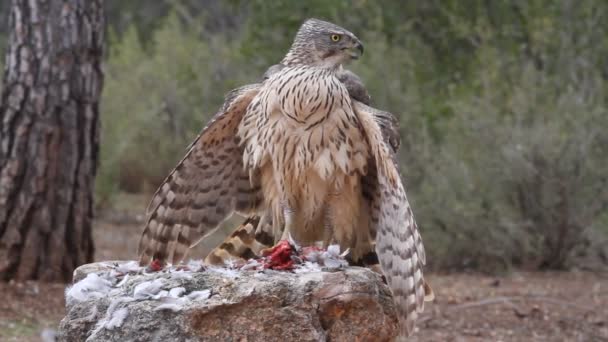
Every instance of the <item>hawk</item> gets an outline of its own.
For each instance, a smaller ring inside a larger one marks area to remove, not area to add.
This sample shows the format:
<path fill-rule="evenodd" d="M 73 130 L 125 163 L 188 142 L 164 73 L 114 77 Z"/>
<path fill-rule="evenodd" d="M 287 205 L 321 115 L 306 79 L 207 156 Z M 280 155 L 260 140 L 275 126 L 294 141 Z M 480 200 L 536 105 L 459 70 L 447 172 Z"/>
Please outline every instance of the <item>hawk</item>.
<path fill-rule="evenodd" d="M 249 217 L 240 225 L 218 246 L 211 251 L 205 258 L 205 263 L 213 265 L 229 265 L 242 264 L 253 258 L 259 257 L 271 248 L 275 239 L 266 232 L 272 230 L 260 225 L 260 218 L 257 214 Z M 374 110 L 374 117 L 380 126 L 386 142 L 390 145 L 394 157 L 400 145 L 399 123 L 395 116 L 388 112 Z M 337 74 L 338 79 L 343 83 L 352 99 L 370 105 L 371 99 L 366 88 L 360 78 L 350 70 L 342 69 Z M 366 266 L 378 272 L 378 259 L 374 249 L 358 260 L 354 260 L 350 254 L 346 256 L 351 265 Z M 271 75 L 286 67 L 282 64 L 277 64 L 270 67 L 263 76 L 264 81 Z M 373 179 L 372 175 L 366 179 Z"/>
<path fill-rule="evenodd" d="M 141 263 L 173 261 L 179 263 L 188 249 L 210 233 L 235 212 L 260 218 L 250 222 L 256 234 L 263 234 L 273 242 L 290 237 L 300 244 L 306 245 L 321 241 L 338 243 L 342 249 L 350 248 L 353 260 L 360 260 L 375 250 L 396 304 L 402 335 L 409 335 L 412 331 L 416 317 L 423 310 L 425 297 L 431 297 L 430 289 L 424 280 L 422 270 L 425 260 L 425 253 L 421 238 L 405 193 L 390 141 L 383 132 L 380 119 L 383 113 L 352 97 L 347 86 L 352 77 L 340 78 L 344 73 L 343 66 L 363 55 L 363 45 L 354 34 L 334 24 L 316 19 L 308 19 L 299 29 L 291 47 L 278 68 L 268 74 L 264 81 L 236 89 L 227 95 L 224 105 L 191 145 L 186 155 L 155 193 L 148 208 L 147 221 L 139 245 Z"/>

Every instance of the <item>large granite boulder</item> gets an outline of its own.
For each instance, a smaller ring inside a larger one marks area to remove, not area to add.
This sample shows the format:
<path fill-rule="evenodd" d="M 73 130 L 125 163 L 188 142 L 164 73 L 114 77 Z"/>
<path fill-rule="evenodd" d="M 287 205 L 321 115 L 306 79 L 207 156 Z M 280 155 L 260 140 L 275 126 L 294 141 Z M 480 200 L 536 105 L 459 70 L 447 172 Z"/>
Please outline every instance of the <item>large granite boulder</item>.
<path fill-rule="evenodd" d="M 74 272 L 74 284 L 66 290 L 67 316 L 60 322 L 59 341 L 300 341 L 390 341 L 398 333 L 398 322 L 389 289 L 378 274 L 366 268 L 350 267 L 334 269 L 323 269 L 307 264 L 290 271 L 258 270 L 240 270 L 206 267 L 193 263 L 184 268 L 170 268 L 161 272 L 147 273 L 134 262 L 115 261 L 83 265 Z"/>

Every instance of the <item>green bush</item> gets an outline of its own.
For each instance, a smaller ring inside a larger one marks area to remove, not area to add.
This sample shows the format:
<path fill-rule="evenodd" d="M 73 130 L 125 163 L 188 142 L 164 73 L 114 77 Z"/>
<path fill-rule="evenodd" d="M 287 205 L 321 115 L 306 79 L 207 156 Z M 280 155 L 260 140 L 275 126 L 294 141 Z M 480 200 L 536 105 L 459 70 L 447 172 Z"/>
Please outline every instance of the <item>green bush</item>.
<path fill-rule="evenodd" d="M 518 81 L 508 87 L 484 73 L 482 82 L 488 82 L 477 96 L 452 100 L 452 105 L 457 115 L 443 122 L 442 130 L 444 143 L 431 149 L 425 167 L 427 174 L 413 200 L 421 209 L 418 213 L 422 228 L 426 228 L 426 239 L 439 267 L 467 267 L 495 270 L 512 264 L 544 268 L 563 268 L 568 266 L 569 257 L 576 246 L 585 241 L 587 231 L 600 222 L 600 216 L 608 203 L 608 193 L 604 190 L 608 168 L 605 131 L 608 127 L 608 117 L 605 113 L 601 87 L 590 89 L 584 98 L 578 89 L 586 89 L 586 84 L 568 84 L 563 78 L 549 76 L 528 65 L 513 72 Z M 598 80 L 585 80 L 592 84 Z"/>
<path fill-rule="evenodd" d="M 117 189 L 134 192 L 154 190 L 183 155 L 187 146 L 222 103 L 225 92 L 242 84 L 254 82 L 262 72 L 240 67 L 238 59 L 234 52 L 238 50 L 239 41 L 227 39 L 219 33 L 203 39 L 193 30 L 186 27 L 172 13 L 153 34 L 151 46 L 144 49 L 134 27 L 119 38 L 113 37 L 109 57 L 106 66 L 106 78 L 102 106 L 102 143 L 100 172 L 97 178 L 97 193 L 101 202 L 108 199 Z"/>

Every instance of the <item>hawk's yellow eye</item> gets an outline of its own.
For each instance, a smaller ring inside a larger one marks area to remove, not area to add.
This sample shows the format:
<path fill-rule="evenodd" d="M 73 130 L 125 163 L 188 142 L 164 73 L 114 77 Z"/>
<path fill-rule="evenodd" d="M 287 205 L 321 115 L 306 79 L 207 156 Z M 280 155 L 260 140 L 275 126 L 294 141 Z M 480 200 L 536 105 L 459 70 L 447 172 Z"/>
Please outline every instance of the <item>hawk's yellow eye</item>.
<path fill-rule="evenodd" d="M 341 38 L 341 36 L 336 34 L 332 34 L 334 35 L 331 35 L 331 40 L 335 42 L 338 42 Z"/>

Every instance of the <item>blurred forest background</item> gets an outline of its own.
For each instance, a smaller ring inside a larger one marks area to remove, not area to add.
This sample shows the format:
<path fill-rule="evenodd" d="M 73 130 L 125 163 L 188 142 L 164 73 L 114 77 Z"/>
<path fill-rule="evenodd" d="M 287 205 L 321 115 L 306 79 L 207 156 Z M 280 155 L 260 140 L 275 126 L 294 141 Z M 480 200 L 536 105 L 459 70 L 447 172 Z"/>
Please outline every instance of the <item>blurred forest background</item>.
<path fill-rule="evenodd" d="M 280 61 L 290 45 L 298 26 L 308 17 L 326 19 L 348 28 L 364 41 L 366 54 L 350 67 L 362 77 L 372 97 L 373 105 L 399 115 L 403 142 L 399 155 L 408 194 L 427 245 L 431 269 L 470 269 L 499 272 L 515 267 L 538 269 L 592 268 L 607 263 L 606 236 L 608 232 L 608 121 L 607 104 L 608 54 L 608 2 L 597 0 L 580 2 L 572 0 L 488 1 L 474 0 L 396 1 L 337 0 L 287 1 L 140 0 L 110 1 L 105 2 L 108 19 L 108 37 L 101 116 L 102 124 L 101 161 L 96 187 L 97 209 L 117 206 L 116 197 L 124 192 L 150 195 L 184 153 L 186 147 L 222 103 L 224 94 L 237 86 L 258 81 L 267 67 Z M 9 0 L 1 0 L 0 53 L 5 49 Z"/>

